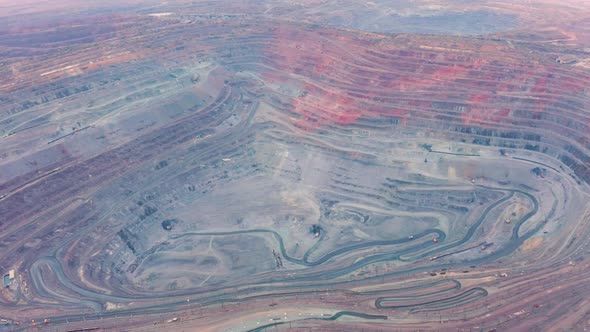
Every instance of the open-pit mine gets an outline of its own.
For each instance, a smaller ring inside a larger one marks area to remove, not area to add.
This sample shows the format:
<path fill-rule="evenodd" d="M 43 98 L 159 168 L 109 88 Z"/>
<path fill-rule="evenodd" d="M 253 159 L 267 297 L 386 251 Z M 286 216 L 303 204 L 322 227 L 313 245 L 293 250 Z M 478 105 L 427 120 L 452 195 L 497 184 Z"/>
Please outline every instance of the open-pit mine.
<path fill-rule="evenodd" d="M 577 0 L 408 0 L 398 1 L 314 0 L 164 1 L 0 0 L 0 331 L 584 331 L 590 328 L 590 2 Z"/>

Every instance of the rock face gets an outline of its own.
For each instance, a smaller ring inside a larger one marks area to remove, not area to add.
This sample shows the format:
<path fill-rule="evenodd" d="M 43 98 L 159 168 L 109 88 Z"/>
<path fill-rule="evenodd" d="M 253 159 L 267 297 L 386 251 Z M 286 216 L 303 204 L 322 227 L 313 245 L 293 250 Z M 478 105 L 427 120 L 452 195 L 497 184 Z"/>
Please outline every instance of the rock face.
<path fill-rule="evenodd" d="M 459 330 L 477 327 L 489 330 L 581 330 L 587 325 L 587 243 L 590 231 L 587 215 L 590 186 L 590 29 L 590 6 L 580 3 L 476 1 L 472 3 L 416 1 L 314 1 L 168 2 L 152 1 L 102 2 L 85 6 L 62 0 L 47 8 L 34 1 L 0 6 L 0 98 L 0 271 L 9 284 L 0 297 L 0 331 L 43 322 L 58 330 L 93 328 L 136 330 L 253 330 L 275 326 L 325 330 Z"/>

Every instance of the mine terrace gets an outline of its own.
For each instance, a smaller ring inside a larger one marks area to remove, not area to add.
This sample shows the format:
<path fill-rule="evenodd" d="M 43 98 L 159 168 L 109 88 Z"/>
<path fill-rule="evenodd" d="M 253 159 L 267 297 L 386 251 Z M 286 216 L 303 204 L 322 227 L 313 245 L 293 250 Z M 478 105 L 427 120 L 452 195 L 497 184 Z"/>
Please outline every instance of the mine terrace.
<path fill-rule="evenodd" d="M 0 331 L 25 331 L 48 327 L 58 331 L 109 330 L 262 331 L 266 329 L 336 331 L 447 330 L 452 331 L 581 330 L 589 325 L 590 153 L 590 5 L 581 1 L 439 1 L 362 2 L 358 1 L 110 1 L 81 8 L 78 1 L 58 0 L 52 6 L 0 0 L 0 271 L 3 285 L 0 295 Z"/>

